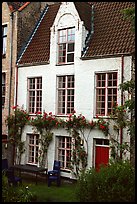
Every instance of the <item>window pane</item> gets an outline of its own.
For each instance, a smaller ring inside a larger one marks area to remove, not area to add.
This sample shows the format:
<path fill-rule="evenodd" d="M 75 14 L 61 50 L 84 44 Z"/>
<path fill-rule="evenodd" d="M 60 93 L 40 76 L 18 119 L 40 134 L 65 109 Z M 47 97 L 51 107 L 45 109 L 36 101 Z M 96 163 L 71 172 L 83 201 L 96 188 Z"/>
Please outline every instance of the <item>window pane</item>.
<path fill-rule="evenodd" d="M 59 43 L 67 42 L 66 41 L 66 30 L 60 30 L 59 33 Z"/>
<path fill-rule="evenodd" d="M 69 43 L 68 46 L 68 50 L 66 51 L 70 52 L 74 52 L 74 43 Z"/>
<path fill-rule="evenodd" d="M 72 28 L 68 29 L 68 41 L 74 41 L 75 39 L 75 28 Z"/>
<path fill-rule="evenodd" d="M 67 54 L 67 62 L 74 62 L 74 53 L 70 53 L 72 54 Z"/>

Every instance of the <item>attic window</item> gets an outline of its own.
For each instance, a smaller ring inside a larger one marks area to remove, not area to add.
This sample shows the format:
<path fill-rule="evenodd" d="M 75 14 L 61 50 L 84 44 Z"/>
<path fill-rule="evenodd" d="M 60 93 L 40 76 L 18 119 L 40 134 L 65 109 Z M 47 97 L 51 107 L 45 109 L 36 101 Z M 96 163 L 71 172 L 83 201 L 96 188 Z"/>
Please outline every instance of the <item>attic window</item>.
<path fill-rule="evenodd" d="M 74 61 L 74 55 L 75 39 L 75 28 L 73 27 L 74 28 L 63 29 L 58 31 L 58 64 L 62 64 L 75 62 Z"/>

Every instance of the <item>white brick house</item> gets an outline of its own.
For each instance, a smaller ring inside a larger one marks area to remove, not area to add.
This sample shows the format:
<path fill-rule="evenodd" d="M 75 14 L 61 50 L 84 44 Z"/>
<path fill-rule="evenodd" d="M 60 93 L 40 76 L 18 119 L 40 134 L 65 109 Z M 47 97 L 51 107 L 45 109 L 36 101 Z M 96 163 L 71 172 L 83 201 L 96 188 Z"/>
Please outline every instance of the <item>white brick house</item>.
<path fill-rule="evenodd" d="M 126 81 L 131 79 L 132 54 L 134 47 L 134 40 L 133 35 L 130 39 L 124 38 L 124 35 L 128 36 L 132 36 L 129 25 L 125 35 L 124 30 L 128 25 L 122 20 L 122 26 L 120 10 L 127 7 L 133 7 L 132 3 L 127 2 L 123 4 L 118 2 L 110 3 L 118 13 L 112 12 L 107 2 L 94 3 L 90 5 L 84 2 L 64 2 L 53 5 L 50 5 L 46 7 L 42 17 L 38 23 L 29 41 L 17 62 L 18 72 L 18 77 L 16 83 L 17 95 L 17 105 L 29 111 L 31 116 L 35 117 L 35 111 L 50 112 L 60 118 L 67 119 L 70 113 L 75 110 L 77 115 L 82 114 L 89 120 L 97 120 L 97 115 L 109 120 L 109 114 L 112 108 L 112 102 L 115 101 L 121 105 L 121 92 L 118 87 L 122 80 Z M 66 153 L 66 142 L 71 142 L 71 135 L 63 128 L 53 130 L 54 136 L 48 150 L 48 158 L 47 162 L 48 170 L 52 169 L 54 160 L 59 158 L 59 150 L 62 150 L 62 161 L 61 175 L 65 177 L 72 178 L 73 174 L 67 167 L 65 163 L 67 162 Z M 96 167 L 96 151 L 100 151 L 96 147 L 103 147 L 109 149 L 109 135 L 105 136 L 103 132 L 95 128 L 91 132 L 88 141 L 88 163 L 87 168 L 92 167 Z M 35 136 L 31 126 L 26 126 L 23 131 L 22 138 L 26 145 L 26 150 L 22 157 L 21 164 L 28 164 L 39 165 L 29 161 L 29 140 L 30 134 L 33 138 L 35 144 Z M 122 32 L 123 38 L 112 25 L 115 16 L 121 19 L 114 24 L 117 28 L 120 24 L 119 30 Z M 126 131 L 124 131 L 123 140 L 129 143 L 130 139 Z M 58 146 L 64 142 L 64 147 Z M 111 134 L 113 134 L 112 128 L 110 127 Z M 106 155 L 109 159 L 110 152 Z M 38 85 L 41 85 L 41 88 L 37 89 Z M 103 12 L 105 17 L 101 17 Z M 35 93 L 40 95 L 36 97 Z M 34 89 L 32 90 L 32 84 Z M 70 149 L 71 152 L 71 144 Z"/>

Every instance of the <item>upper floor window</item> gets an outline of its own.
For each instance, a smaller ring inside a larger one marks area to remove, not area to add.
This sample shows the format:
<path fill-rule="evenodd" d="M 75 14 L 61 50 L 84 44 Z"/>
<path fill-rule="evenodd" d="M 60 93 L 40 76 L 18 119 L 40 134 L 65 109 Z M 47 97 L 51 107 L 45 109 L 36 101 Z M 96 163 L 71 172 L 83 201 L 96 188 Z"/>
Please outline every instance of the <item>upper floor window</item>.
<path fill-rule="evenodd" d="M 96 115 L 107 116 L 112 112 L 112 108 L 115 102 L 116 104 L 117 102 L 117 72 L 111 72 L 109 73 L 100 73 L 96 74 Z"/>
<path fill-rule="evenodd" d="M 31 113 L 35 113 L 40 111 L 41 113 L 42 109 L 42 77 L 38 77 L 34 78 L 29 78 L 28 81 L 28 111 Z"/>
<path fill-rule="evenodd" d="M 2 73 L 2 107 L 4 107 L 5 101 L 5 89 L 6 85 L 5 87 L 6 79 L 6 74 L 4 73 Z"/>
<path fill-rule="evenodd" d="M 58 105 L 57 114 L 59 115 L 66 114 L 64 115 L 68 114 L 72 113 L 72 112 L 74 109 L 74 75 L 69 75 L 67 76 L 59 76 L 57 79 L 57 91 L 58 101 Z"/>
<path fill-rule="evenodd" d="M 75 41 L 75 28 L 69 28 L 67 29 L 63 29 L 58 31 L 58 64 L 70 63 L 74 62 L 74 57 Z"/>
<path fill-rule="evenodd" d="M 2 25 L 2 41 L 3 39 L 2 46 L 2 55 L 5 56 L 6 55 L 7 43 L 7 25 Z"/>

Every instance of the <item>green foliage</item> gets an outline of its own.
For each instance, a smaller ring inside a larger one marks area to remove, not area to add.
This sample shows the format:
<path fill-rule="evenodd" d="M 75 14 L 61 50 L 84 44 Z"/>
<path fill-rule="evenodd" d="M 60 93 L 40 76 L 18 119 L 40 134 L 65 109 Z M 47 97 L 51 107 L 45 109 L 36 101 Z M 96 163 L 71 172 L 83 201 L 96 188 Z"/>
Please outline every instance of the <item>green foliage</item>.
<path fill-rule="evenodd" d="M 88 163 L 88 138 L 92 129 L 95 127 L 96 127 L 100 130 L 107 136 L 108 134 L 108 122 L 107 122 L 102 118 L 98 118 L 98 120 L 94 122 L 93 121 L 89 121 L 81 114 L 80 114 L 77 116 L 75 111 L 73 111 L 73 113 L 69 115 L 68 119 L 64 124 L 64 125 L 74 140 L 74 142 L 72 145 L 71 165 L 70 167 L 77 179 L 78 176 L 79 178 L 79 174 L 81 170 L 85 170 Z M 89 129 L 89 133 L 87 137 L 85 135 L 85 129 Z"/>
<path fill-rule="evenodd" d="M 37 112 L 35 117 L 30 119 L 29 114 L 22 110 L 16 107 L 14 107 L 15 110 L 13 115 L 12 115 L 8 118 L 7 119 L 7 123 L 9 127 L 9 132 L 11 140 L 11 141 L 18 149 L 20 154 L 18 155 L 19 163 L 21 159 L 21 154 L 25 151 L 24 146 L 24 142 L 21 141 L 21 138 L 22 130 L 26 124 L 32 125 L 34 130 L 34 134 L 36 132 L 40 133 L 40 135 L 39 142 L 40 146 L 38 158 L 40 166 L 44 166 L 47 155 L 48 148 L 51 141 L 52 141 L 53 135 L 52 129 L 54 128 L 58 128 L 62 127 L 66 129 L 70 134 L 75 141 L 75 142 L 72 149 L 71 162 L 70 168 L 74 170 L 74 168 L 76 169 L 76 173 L 78 176 L 78 173 L 81 168 L 85 169 L 87 165 L 88 149 L 88 136 L 90 135 L 90 131 L 95 127 L 96 127 L 100 130 L 106 135 L 108 135 L 108 122 L 107 122 L 101 118 L 99 118 L 96 122 L 90 121 L 89 121 L 81 114 L 77 116 L 75 111 L 73 111 L 73 113 L 68 116 L 68 120 L 63 120 L 59 119 L 53 115 L 51 111 L 49 114 L 45 112 L 42 114 L 41 112 Z M 85 136 L 85 129 L 88 129 L 89 131 L 87 138 Z M 82 142 L 84 144 L 81 144 L 81 140 Z M 85 142 L 86 144 L 86 149 L 85 146 Z M 72 165 L 74 166 L 76 167 L 72 167 Z"/>
<path fill-rule="evenodd" d="M 17 156 L 19 161 L 20 163 L 22 153 L 25 151 L 24 144 L 25 143 L 21 141 L 21 139 L 22 131 L 24 127 L 28 122 L 29 124 L 30 116 L 29 118 L 29 113 L 28 113 L 22 109 L 21 110 L 18 106 L 14 106 L 13 109 L 14 109 L 14 113 L 7 117 L 6 122 L 7 127 L 8 125 L 8 134 L 10 143 L 14 146 L 15 146 L 16 153 L 18 148 L 19 151 Z"/>
<path fill-rule="evenodd" d="M 134 80 L 130 80 L 128 81 L 123 83 L 119 85 L 119 86 L 122 91 L 123 92 L 127 91 L 130 96 L 131 97 L 127 100 L 125 102 L 123 105 L 114 104 L 113 111 L 112 115 L 111 113 L 111 118 L 115 123 L 113 127 L 116 131 L 118 135 L 121 128 L 127 128 L 127 130 L 130 136 L 130 149 L 129 147 L 126 142 L 121 144 L 114 140 L 112 141 L 113 145 L 111 146 L 112 150 L 112 155 L 114 160 L 118 158 L 119 160 L 119 156 L 117 155 L 116 155 L 118 151 L 116 150 L 121 150 L 119 151 L 123 154 L 122 155 L 127 151 L 129 151 L 131 155 L 134 158 L 133 151 L 133 146 L 135 138 L 135 96 L 135 82 Z M 133 166 L 134 164 L 134 159 L 133 160 Z"/>
<path fill-rule="evenodd" d="M 30 123 L 37 132 L 40 133 L 39 143 L 40 145 L 39 154 L 39 158 L 38 156 L 40 166 L 45 166 L 45 160 L 47 156 L 47 153 L 50 142 L 52 141 L 53 135 L 52 129 L 55 128 L 59 128 L 61 126 L 61 122 L 53 115 L 52 115 L 51 111 L 48 115 L 45 111 L 42 116 L 41 112 L 38 112 L 36 115 L 36 117 L 31 119 Z"/>
<path fill-rule="evenodd" d="M 99 172 L 95 171 L 95 169 L 91 168 L 86 171 L 87 172 L 82 172 L 80 177 L 78 181 L 77 189 L 76 193 L 78 198 L 80 202 L 134 202 L 135 200 L 135 170 L 129 162 L 130 161 L 119 161 L 121 162 L 116 162 L 111 164 L 107 167 L 101 167 L 101 168 Z"/>
<path fill-rule="evenodd" d="M 106 136 L 108 135 L 109 127 L 108 129 L 109 123 L 102 118 L 99 118 L 99 119 L 96 124 L 96 125 L 99 129 L 103 131 Z"/>
<path fill-rule="evenodd" d="M 121 11 L 123 15 L 124 19 L 129 20 L 130 20 L 130 21 L 132 25 L 132 31 L 135 31 L 135 7 L 131 8 L 127 8 Z"/>
<path fill-rule="evenodd" d="M 60 120 L 59 120 L 53 115 L 52 115 L 51 111 L 48 115 L 45 111 L 42 116 L 41 111 L 39 114 L 39 112 L 37 113 L 35 118 L 32 118 L 31 122 L 29 123 L 33 126 L 36 127 L 37 131 L 41 133 L 39 134 L 42 134 L 44 128 L 46 131 L 50 131 L 54 128 L 57 128 L 61 126 L 61 124 Z"/>
<path fill-rule="evenodd" d="M 8 185 L 8 180 L 5 174 L 2 174 L 2 202 L 30 202 L 32 201 L 34 197 L 34 193 L 33 193 L 29 190 L 28 186 L 21 185 L 15 186 L 17 187 L 11 186 Z"/>
<path fill-rule="evenodd" d="M 81 137 L 80 137 L 78 132 L 76 131 L 78 130 L 73 129 L 72 134 L 73 139 L 74 137 L 75 142 L 73 143 L 72 144 L 71 162 L 71 166 L 70 167 L 76 177 L 80 176 L 79 175 L 79 174 L 81 167 L 84 171 L 87 165 L 87 156 L 88 156 L 84 146 L 82 145 L 81 144 Z"/>

